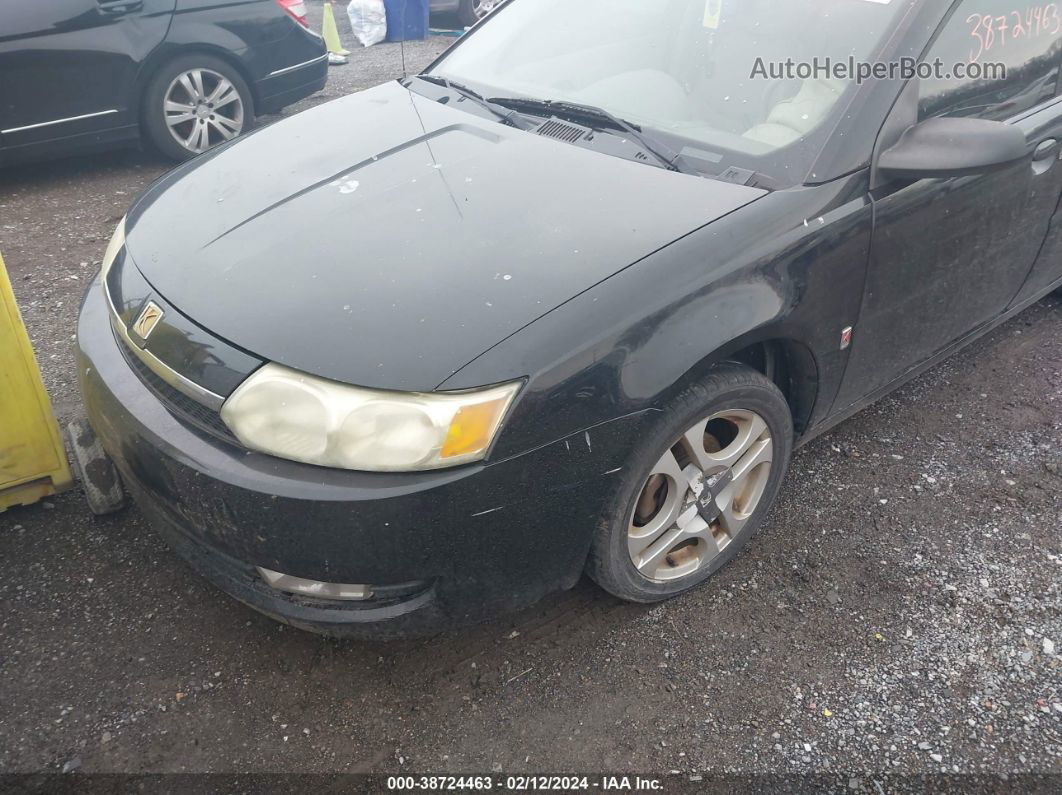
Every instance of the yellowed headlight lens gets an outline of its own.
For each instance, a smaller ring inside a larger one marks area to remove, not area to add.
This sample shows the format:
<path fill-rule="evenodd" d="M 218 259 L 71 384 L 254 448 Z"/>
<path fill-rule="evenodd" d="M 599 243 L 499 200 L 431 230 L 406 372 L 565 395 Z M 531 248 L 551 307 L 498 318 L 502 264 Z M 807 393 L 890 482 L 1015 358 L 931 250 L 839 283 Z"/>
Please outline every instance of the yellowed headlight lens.
<path fill-rule="evenodd" d="M 250 449 L 289 459 L 322 466 L 364 471 L 418 471 L 457 466 L 483 460 L 521 384 L 517 382 L 460 393 L 403 393 L 371 389 L 338 383 L 270 363 L 258 369 L 228 397 L 221 410 L 221 418 L 241 442 Z"/>
<path fill-rule="evenodd" d="M 119 252 L 125 244 L 126 240 L 125 235 L 125 229 L 126 219 L 123 217 L 112 235 L 105 252 L 101 266 L 101 279 L 106 279 L 108 272 Z"/>

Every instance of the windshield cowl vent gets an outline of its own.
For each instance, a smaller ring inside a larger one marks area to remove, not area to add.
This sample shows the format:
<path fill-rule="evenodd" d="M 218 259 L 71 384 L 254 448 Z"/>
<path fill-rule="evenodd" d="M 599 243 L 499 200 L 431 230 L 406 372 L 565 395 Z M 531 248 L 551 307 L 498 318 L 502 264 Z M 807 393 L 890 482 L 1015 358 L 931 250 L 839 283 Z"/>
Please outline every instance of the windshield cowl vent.
<path fill-rule="evenodd" d="M 592 131 L 588 128 L 573 124 L 554 117 L 544 122 L 535 130 L 536 134 L 557 139 L 570 143 L 574 143 L 591 134 Z"/>

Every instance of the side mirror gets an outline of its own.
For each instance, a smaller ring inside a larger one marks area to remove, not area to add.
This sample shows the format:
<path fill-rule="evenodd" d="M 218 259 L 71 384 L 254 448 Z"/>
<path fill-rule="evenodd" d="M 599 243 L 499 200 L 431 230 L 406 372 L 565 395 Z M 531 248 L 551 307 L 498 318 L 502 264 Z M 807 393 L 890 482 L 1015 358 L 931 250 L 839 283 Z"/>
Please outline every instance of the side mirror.
<path fill-rule="evenodd" d="M 877 169 L 888 177 L 917 179 L 955 177 L 990 172 L 1008 167 L 1028 157 L 1029 152 L 1024 133 L 1016 127 L 1001 122 L 981 119 L 956 117 L 928 119 L 906 130 L 894 146 L 879 155 Z"/>

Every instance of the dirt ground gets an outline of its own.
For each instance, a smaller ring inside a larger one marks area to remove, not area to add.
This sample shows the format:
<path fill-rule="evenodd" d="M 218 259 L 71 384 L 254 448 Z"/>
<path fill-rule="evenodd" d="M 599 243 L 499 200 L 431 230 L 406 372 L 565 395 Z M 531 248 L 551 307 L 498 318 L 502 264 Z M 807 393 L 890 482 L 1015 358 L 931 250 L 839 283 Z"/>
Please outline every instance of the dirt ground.
<path fill-rule="evenodd" d="M 1062 773 L 1062 302 L 1053 296 L 797 454 L 779 505 L 749 550 L 701 590 L 652 609 L 620 603 L 586 582 L 527 611 L 471 630 L 421 641 L 381 644 L 330 641 L 280 626 L 217 592 L 177 560 L 135 508 L 111 519 L 92 520 L 78 491 L 0 515 L 0 771 L 223 772 L 557 772 L 618 770 L 691 774 L 840 772 L 857 777 L 943 773 Z M 72 354 L 75 309 L 117 219 L 140 190 L 167 167 L 155 154 L 126 151 L 0 172 L 0 244 L 56 409 L 63 421 L 79 413 Z M 391 45 L 355 52 L 351 65 L 335 68 L 326 92 L 287 112 L 400 75 L 400 49 Z M 420 68 L 450 41 L 435 39 L 406 47 L 407 67 Z"/>

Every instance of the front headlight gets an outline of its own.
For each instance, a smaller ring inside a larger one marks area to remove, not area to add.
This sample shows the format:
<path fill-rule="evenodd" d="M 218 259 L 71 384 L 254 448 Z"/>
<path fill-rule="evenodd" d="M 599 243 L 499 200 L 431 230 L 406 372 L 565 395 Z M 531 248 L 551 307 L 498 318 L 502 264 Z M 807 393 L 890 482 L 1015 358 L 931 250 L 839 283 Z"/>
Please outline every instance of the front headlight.
<path fill-rule="evenodd" d="M 411 471 L 445 468 L 483 459 L 520 385 L 513 383 L 473 392 L 455 393 L 402 393 L 367 389 L 341 384 L 270 363 L 259 369 L 234 391 L 221 408 L 221 418 L 246 447 L 283 458 L 317 465 L 363 471 Z"/>
<path fill-rule="evenodd" d="M 126 220 L 124 216 L 119 223 L 112 236 L 106 249 L 102 262 L 100 275 L 101 281 L 105 281 L 111 267 L 119 252 L 125 244 L 126 240 L 125 235 L 125 228 Z"/>

